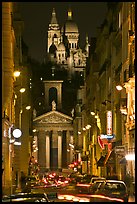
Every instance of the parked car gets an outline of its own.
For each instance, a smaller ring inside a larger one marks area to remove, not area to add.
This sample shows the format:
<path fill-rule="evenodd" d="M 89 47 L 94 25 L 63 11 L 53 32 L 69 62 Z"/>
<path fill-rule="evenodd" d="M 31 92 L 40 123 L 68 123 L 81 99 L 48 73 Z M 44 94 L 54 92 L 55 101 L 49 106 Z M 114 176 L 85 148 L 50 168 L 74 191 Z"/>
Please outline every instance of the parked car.
<path fill-rule="evenodd" d="M 105 180 L 107 179 L 103 177 L 101 177 L 95 176 L 97 177 L 92 177 L 90 183 L 91 185 L 98 180 L 106 181 Z"/>
<path fill-rule="evenodd" d="M 50 202 L 50 201 L 46 193 L 19 193 L 17 194 L 13 194 L 9 196 L 5 196 L 2 198 L 2 202 Z"/>
<path fill-rule="evenodd" d="M 83 178 L 80 182 L 77 183 L 75 188 L 76 188 L 77 193 L 86 193 L 91 194 L 92 184 L 93 186 L 94 182 L 99 181 L 105 181 L 105 178 L 101 177 L 92 177 L 90 181 L 87 180 Z"/>
<path fill-rule="evenodd" d="M 80 182 L 83 177 L 83 175 L 81 173 L 77 172 L 75 173 L 70 173 L 72 174 L 68 175 L 69 183 L 72 184 L 70 183 L 75 184 L 79 182 Z"/>
<path fill-rule="evenodd" d="M 83 177 L 83 181 L 87 181 L 87 183 L 90 183 L 91 179 L 93 176 L 89 174 L 84 174 Z"/>
<path fill-rule="evenodd" d="M 94 183 L 90 186 L 89 193 L 91 194 L 95 194 L 98 189 L 104 181 L 103 178 L 102 180 L 98 180 L 94 181 Z"/>
<path fill-rule="evenodd" d="M 126 184 L 122 181 L 116 180 L 107 180 L 103 182 L 98 189 L 97 188 L 96 194 L 101 195 L 108 196 L 112 198 L 118 198 L 123 200 L 124 202 L 128 202 L 128 197 L 129 197 L 127 188 Z"/>

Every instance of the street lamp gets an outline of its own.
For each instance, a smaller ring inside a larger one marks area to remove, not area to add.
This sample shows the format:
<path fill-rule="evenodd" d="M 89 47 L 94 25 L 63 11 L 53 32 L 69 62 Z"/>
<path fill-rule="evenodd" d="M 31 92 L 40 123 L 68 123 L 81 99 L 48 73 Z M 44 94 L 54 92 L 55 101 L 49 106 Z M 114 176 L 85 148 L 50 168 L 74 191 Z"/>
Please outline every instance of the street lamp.
<path fill-rule="evenodd" d="M 22 93 L 24 93 L 26 89 L 25 88 L 21 88 L 20 91 Z"/>
<path fill-rule="evenodd" d="M 117 85 L 116 88 L 119 92 L 120 91 L 124 88 L 120 85 Z"/>
<path fill-rule="evenodd" d="M 96 112 L 91 111 L 91 113 L 90 111 L 91 115 L 93 115 L 94 117 L 95 113 Z"/>
<path fill-rule="evenodd" d="M 31 108 L 31 106 L 29 104 L 27 107 L 26 105 L 26 110 L 30 110 Z"/>
<path fill-rule="evenodd" d="M 16 70 L 15 72 L 14 70 L 14 77 L 19 77 L 20 75 L 20 71 Z"/>
<path fill-rule="evenodd" d="M 19 127 L 21 128 L 22 117 L 23 109 L 24 104 L 21 104 L 21 109 L 19 115 Z M 32 108 L 30 107 L 32 106 L 29 105 L 25 106 L 25 108 L 26 110 L 30 110 Z"/>

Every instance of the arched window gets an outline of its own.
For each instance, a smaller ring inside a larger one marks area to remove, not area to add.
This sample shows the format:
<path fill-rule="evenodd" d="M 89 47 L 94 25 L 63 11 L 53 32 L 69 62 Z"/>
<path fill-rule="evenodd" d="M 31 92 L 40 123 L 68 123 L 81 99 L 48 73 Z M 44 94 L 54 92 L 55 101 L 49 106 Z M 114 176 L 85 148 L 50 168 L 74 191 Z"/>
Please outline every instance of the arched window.
<path fill-rule="evenodd" d="M 53 87 L 49 89 L 49 105 L 51 105 L 53 100 L 56 102 L 57 105 L 57 89 L 54 87 Z"/>
<path fill-rule="evenodd" d="M 55 33 L 53 37 L 56 38 L 57 38 L 57 35 Z"/>

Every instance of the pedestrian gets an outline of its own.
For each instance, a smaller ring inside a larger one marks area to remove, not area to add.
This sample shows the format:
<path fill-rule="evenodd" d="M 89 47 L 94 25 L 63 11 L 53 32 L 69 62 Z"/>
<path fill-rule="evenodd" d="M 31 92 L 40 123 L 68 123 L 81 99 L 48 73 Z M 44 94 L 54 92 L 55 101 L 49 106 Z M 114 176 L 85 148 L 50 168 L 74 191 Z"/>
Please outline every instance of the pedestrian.
<path fill-rule="evenodd" d="M 25 192 L 26 188 L 26 177 L 24 173 L 25 172 L 21 172 L 21 186 L 22 192 Z"/>

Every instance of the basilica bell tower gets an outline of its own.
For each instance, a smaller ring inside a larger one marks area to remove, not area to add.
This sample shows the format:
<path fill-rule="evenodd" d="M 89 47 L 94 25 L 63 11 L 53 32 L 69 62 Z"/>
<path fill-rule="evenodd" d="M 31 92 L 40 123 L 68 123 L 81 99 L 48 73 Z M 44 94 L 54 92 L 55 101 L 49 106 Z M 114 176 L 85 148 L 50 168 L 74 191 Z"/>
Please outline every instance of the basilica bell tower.
<path fill-rule="evenodd" d="M 56 105 L 56 109 L 59 110 L 63 109 L 62 108 L 62 85 L 63 81 L 61 80 L 45 80 L 47 81 L 42 81 L 44 82 L 45 92 L 45 103 L 46 111 L 52 110 L 51 109 L 52 105 L 52 101 L 55 101 Z"/>

